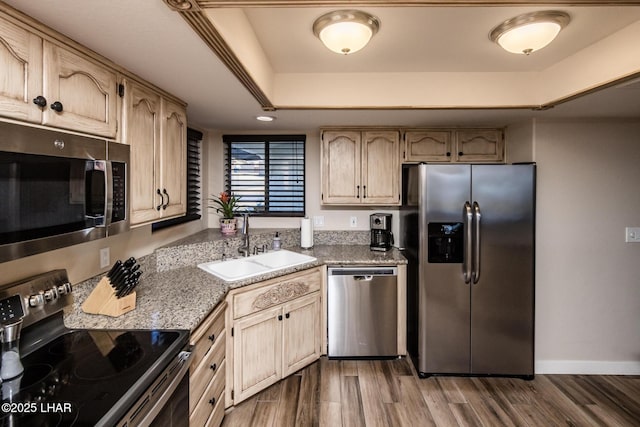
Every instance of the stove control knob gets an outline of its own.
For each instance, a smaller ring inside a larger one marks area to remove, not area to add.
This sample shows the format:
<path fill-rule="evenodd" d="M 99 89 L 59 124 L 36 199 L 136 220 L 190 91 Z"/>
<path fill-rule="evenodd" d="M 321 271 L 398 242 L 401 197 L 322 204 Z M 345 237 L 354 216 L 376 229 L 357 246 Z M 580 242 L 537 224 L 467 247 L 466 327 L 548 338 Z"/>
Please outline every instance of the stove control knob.
<path fill-rule="evenodd" d="M 72 292 L 72 287 L 70 283 L 68 282 L 61 285 L 57 286 L 57 290 L 59 295 L 71 294 L 70 293 Z"/>
<path fill-rule="evenodd" d="M 40 307 L 44 305 L 45 301 L 44 297 L 42 293 L 38 293 L 40 294 L 35 294 L 30 296 L 29 299 L 29 306 L 32 307 Z"/>
<path fill-rule="evenodd" d="M 44 292 L 44 297 L 46 302 L 52 302 L 58 299 L 58 291 L 56 287 L 52 287 L 54 288 L 49 289 Z"/>

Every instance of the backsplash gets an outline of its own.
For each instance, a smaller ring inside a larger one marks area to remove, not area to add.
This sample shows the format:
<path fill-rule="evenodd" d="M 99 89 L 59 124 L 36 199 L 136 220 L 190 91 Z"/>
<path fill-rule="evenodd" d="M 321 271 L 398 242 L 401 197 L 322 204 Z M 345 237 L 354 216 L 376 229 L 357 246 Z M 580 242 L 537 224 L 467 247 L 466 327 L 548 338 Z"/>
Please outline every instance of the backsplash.
<path fill-rule="evenodd" d="M 221 234 L 218 229 L 207 229 L 158 249 L 154 252 L 157 272 L 172 270 L 183 267 L 192 266 L 209 261 L 221 259 L 223 254 L 228 257 L 239 257 L 238 248 L 243 246 L 244 240 L 242 234 L 229 236 Z M 250 248 L 259 247 L 266 245 L 269 250 L 277 230 L 281 239 L 281 248 L 286 249 L 300 249 L 300 229 L 295 229 L 252 229 L 250 235 Z M 370 245 L 370 232 L 366 230 L 362 231 L 323 231 L 314 231 L 314 245 Z"/>

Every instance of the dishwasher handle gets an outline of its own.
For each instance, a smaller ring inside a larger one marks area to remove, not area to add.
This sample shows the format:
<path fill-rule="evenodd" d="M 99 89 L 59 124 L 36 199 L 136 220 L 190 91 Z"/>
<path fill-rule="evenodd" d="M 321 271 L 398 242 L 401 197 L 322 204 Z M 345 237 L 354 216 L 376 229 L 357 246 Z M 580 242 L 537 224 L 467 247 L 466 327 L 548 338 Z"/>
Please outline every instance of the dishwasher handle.
<path fill-rule="evenodd" d="M 357 275 L 352 278 L 356 281 L 370 281 L 372 280 L 374 276 L 372 275 Z"/>
<path fill-rule="evenodd" d="M 366 280 L 360 278 L 365 277 L 369 280 L 375 276 L 397 276 L 397 267 L 328 267 L 328 276 L 352 276 L 356 278 L 356 280 Z"/>

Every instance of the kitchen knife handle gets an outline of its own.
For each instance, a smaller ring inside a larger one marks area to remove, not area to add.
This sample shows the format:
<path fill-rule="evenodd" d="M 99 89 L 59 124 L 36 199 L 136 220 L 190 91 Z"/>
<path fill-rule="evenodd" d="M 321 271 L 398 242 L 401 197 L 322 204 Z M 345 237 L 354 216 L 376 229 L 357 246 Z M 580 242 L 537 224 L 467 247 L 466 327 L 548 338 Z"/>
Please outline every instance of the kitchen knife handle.
<path fill-rule="evenodd" d="M 469 284 L 471 282 L 473 249 L 472 243 L 473 239 L 473 232 L 472 228 L 473 216 L 471 205 L 468 200 L 466 201 L 463 208 L 464 232 L 464 246 L 463 263 L 462 267 L 465 284 Z"/>
<path fill-rule="evenodd" d="M 474 245 L 473 252 L 474 252 L 473 259 L 472 275 L 474 284 L 478 283 L 480 276 L 480 240 L 481 232 L 480 234 L 481 216 L 481 211 L 478 203 L 474 200 L 473 207 L 474 238 L 473 247 Z"/>

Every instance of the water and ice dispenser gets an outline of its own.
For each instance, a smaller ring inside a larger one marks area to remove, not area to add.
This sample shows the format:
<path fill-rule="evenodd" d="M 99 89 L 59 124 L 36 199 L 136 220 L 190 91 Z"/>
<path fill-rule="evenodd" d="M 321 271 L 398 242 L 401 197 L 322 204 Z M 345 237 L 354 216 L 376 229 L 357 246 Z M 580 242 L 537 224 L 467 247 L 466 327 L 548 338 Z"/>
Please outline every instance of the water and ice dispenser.
<path fill-rule="evenodd" d="M 464 254 L 464 224 L 460 222 L 444 223 L 438 222 L 433 222 L 428 224 L 428 263 L 462 263 Z"/>

